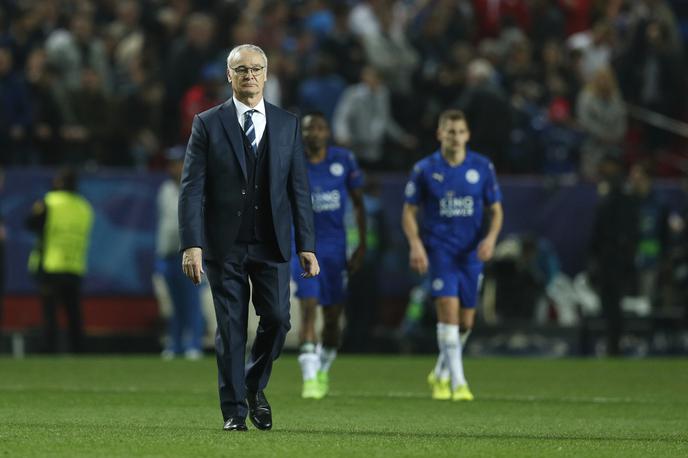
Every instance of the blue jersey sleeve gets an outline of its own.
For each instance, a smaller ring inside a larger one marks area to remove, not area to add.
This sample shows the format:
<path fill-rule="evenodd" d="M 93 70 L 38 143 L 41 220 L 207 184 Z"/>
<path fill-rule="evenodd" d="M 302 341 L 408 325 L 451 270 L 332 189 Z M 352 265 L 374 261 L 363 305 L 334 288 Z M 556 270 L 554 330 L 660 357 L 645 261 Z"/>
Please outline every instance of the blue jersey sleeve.
<path fill-rule="evenodd" d="M 346 156 L 347 172 L 347 186 L 348 190 L 352 190 L 360 188 L 363 186 L 363 175 L 361 170 L 358 165 L 353 153 L 348 152 Z"/>
<path fill-rule="evenodd" d="M 423 170 L 419 164 L 415 164 L 405 188 L 405 202 L 412 205 L 419 206 L 423 202 L 424 190 L 425 188 Z"/>
<path fill-rule="evenodd" d="M 489 205 L 502 201 L 502 196 L 500 188 L 497 180 L 496 175 L 495 169 L 492 163 L 488 160 L 487 167 L 487 171 L 485 184 L 483 192 L 483 197 L 485 202 Z"/>

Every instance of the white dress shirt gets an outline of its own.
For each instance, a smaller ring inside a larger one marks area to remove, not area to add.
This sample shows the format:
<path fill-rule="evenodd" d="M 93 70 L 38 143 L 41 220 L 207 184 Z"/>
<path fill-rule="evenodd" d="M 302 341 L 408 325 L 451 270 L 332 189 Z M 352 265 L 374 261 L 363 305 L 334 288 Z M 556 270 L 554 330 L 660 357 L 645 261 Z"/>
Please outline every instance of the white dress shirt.
<path fill-rule="evenodd" d="M 233 96 L 233 100 L 236 110 L 237 118 L 241 129 L 243 130 L 244 126 L 244 114 L 250 110 L 256 110 L 252 115 L 252 122 L 253 122 L 256 134 L 256 144 L 259 145 L 265 132 L 266 124 L 266 113 L 264 99 L 261 98 L 260 102 L 256 106 L 252 108 L 242 103 Z"/>

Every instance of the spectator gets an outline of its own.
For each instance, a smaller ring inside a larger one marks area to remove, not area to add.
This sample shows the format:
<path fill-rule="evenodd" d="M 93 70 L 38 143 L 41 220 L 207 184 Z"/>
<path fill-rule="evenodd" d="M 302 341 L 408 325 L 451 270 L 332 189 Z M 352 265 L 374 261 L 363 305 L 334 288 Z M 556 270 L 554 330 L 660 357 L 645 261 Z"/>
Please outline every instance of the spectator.
<path fill-rule="evenodd" d="M 621 157 L 621 151 L 620 144 L 626 132 L 626 109 L 617 86 L 616 78 L 609 67 L 603 67 L 598 70 L 590 81 L 578 96 L 577 107 L 577 120 L 587 137 L 582 148 L 581 170 L 584 177 L 595 178 L 598 169 L 598 165 L 602 158 L 606 156 Z"/>
<path fill-rule="evenodd" d="M 118 136 L 127 140 L 128 144 L 122 147 L 129 153 L 120 155 L 118 165 L 132 164 L 139 169 L 146 169 L 160 149 L 163 111 L 164 88 L 161 81 L 156 79 L 149 63 L 141 57 L 132 61 L 129 68 L 129 86 L 119 101 Z"/>
<path fill-rule="evenodd" d="M 202 13 L 194 13 L 188 18 L 184 36 L 173 43 L 167 57 L 167 63 L 165 71 L 166 101 L 166 111 L 173 113 L 178 112 L 180 102 L 187 90 L 199 81 L 202 69 L 217 58 L 218 53 L 213 41 L 214 33 L 214 22 L 212 18 Z M 178 143 L 179 135 L 179 118 L 174 116 L 164 117 L 167 121 L 166 132 L 166 140 L 174 144 Z"/>
<path fill-rule="evenodd" d="M 99 164 L 112 165 L 116 157 L 125 147 L 119 143 L 123 139 L 117 139 L 113 137 L 115 107 L 103 90 L 102 83 L 97 72 L 89 68 L 83 68 L 82 73 L 82 83 L 79 89 L 70 92 L 68 97 L 71 116 L 65 119 L 66 123 L 62 130 L 66 150 L 64 159 L 71 165 L 82 164 Z"/>
<path fill-rule="evenodd" d="M 29 109 L 29 94 L 24 80 L 20 72 L 16 72 L 13 66 L 12 55 L 9 48 L 0 46 L 0 152 L 0 164 L 23 163 L 25 159 L 22 155 L 23 150 L 26 146 L 26 141 L 31 120 Z"/>
<path fill-rule="evenodd" d="M 90 68 L 97 74 L 105 93 L 112 93 L 111 71 L 106 52 L 103 42 L 93 32 L 94 25 L 90 16 L 82 13 L 71 18 L 69 30 L 59 29 L 53 32 L 48 38 L 45 45 L 48 60 L 59 72 L 61 83 L 67 91 L 76 91 L 81 88 L 82 80 L 82 73 L 85 68 Z"/>
<path fill-rule="evenodd" d="M 542 131 L 540 140 L 543 156 L 543 160 L 541 172 L 551 177 L 575 177 L 578 170 L 579 154 L 582 141 L 582 135 L 580 131 L 574 128 L 570 106 L 566 98 L 560 97 L 552 101 L 547 110 L 547 121 Z"/>
<path fill-rule="evenodd" d="M 671 44 L 669 32 L 664 24 L 658 21 L 650 21 L 639 25 L 631 46 L 620 59 L 619 74 L 622 91 L 628 100 L 649 110 L 671 117 L 679 117 L 685 107 L 685 94 L 683 69 L 680 55 Z M 667 147 L 671 136 L 664 130 L 654 127 L 649 127 L 645 139 L 646 146 L 652 151 Z"/>
<path fill-rule="evenodd" d="M 638 243 L 635 260 L 638 277 L 636 294 L 646 299 L 650 304 L 656 304 L 657 282 L 659 273 L 664 263 L 667 259 L 667 250 L 669 239 L 669 210 L 654 189 L 651 175 L 648 166 L 642 163 L 636 163 L 631 168 L 628 179 L 631 193 L 637 200 L 639 214 Z"/>
<path fill-rule="evenodd" d="M 334 61 L 332 57 L 328 55 L 321 54 L 317 59 L 311 76 L 302 82 L 299 89 L 299 107 L 303 112 L 316 111 L 324 114 L 329 126 L 332 120 L 336 106 L 340 98 L 346 87 L 346 81 L 340 76 L 334 72 Z"/>
<path fill-rule="evenodd" d="M 363 169 L 380 169 L 384 167 L 385 163 L 383 144 L 387 134 L 396 141 L 407 146 L 414 145 L 415 139 L 401 128 L 392 117 L 390 106 L 389 91 L 381 80 L 377 71 L 372 67 L 364 67 L 361 73 L 361 82 L 346 89 L 341 98 L 336 108 L 333 119 L 333 127 L 335 139 L 337 143 L 354 151 Z"/>
<path fill-rule="evenodd" d="M 513 114 L 509 101 L 503 91 L 496 83 L 496 74 L 491 64 L 486 59 L 475 59 L 468 65 L 467 78 L 467 86 L 455 104 L 465 113 L 471 128 L 470 148 L 475 151 L 488 156 L 493 162 L 498 171 L 504 169 L 509 145 Z"/>
<path fill-rule="evenodd" d="M 201 71 L 200 82 L 187 90 L 181 102 L 181 110 L 180 133 L 179 142 L 184 142 L 190 137 L 193 119 L 195 115 L 223 102 L 228 97 L 224 92 L 226 84 L 226 75 L 225 70 L 219 63 L 213 63 L 205 66 Z"/>
<path fill-rule="evenodd" d="M 590 244 L 590 267 L 591 275 L 601 301 L 603 316 L 606 323 L 606 342 L 607 356 L 617 356 L 621 353 L 620 342 L 623 331 L 623 316 L 621 308 L 621 299 L 628 291 L 630 283 L 628 279 L 633 278 L 635 271 L 635 255 L 637 251 L 638 233 L 638 213 L 633 197 L 623 190 L 623 169 L 618 157 L 606 157 L 599 163 L 601 180 L 598 189 L 600 201 L 596 210 Z"/>
<path fill-rule="evenodd" d="M 333 5 L 334 23 L 332 29 L 322 42 L 320 48 L 323 53 L 332 57 L 335 67 L 334 72 L 344 78 L 350 84 L 357 82 L 362 68 L 365 63 L 365 54 L 362 45 L 357 37 L 349 30 L 348 25 L 349 8 L 343 3 L 336 3 Z"/>
<path fill-rule="evenodd" d="M 29 148 L 27 162 L 54 165 L 59 164 L 63 161 L 60 131 L 62 124 L 62 108 L 60 104 L 60 95 L 64 101 L 65 93 L 58 84 L 56 72 L 53 66 L 47 62 L 46 53 L 43 49 L 37 48 L 31 52 L 28 58 L 25 72 L 30 96 L 30 110 L 32 114 L 33 122 L 29 133 L 31 144 Z"/>
<path fill-rule="evenodd" d="M 380 26 L 379 31 L 363 35 L 362 39 L 369 64 L 374 67 L 391 92 L 405 96 L 411 95 L 412 86 L 411 77 L 419 62 L 418 55 L 406 40 L 404 31 L 398 27 L 394 27 L 392 12 L 388 10 L 379 10 L 376 16 Z"/>
<path fill-rule="evenodd" d="M 572 50 L 579 50 L 581 53 L 581 69 L 584 80 L 589 81 L 600 69 L 610 65 L 614 43 L 614 31 L 608 22 L 604 21 L 595 22 L 593 29 L 577 33 L 569 37 L 567 41 L 568 47 Z"/>

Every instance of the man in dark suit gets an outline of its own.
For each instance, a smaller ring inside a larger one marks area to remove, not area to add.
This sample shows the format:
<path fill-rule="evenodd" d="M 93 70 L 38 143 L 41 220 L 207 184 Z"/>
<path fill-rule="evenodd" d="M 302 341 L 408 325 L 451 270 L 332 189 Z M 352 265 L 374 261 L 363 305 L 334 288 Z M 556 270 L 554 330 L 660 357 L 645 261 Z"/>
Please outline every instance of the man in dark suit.
<path fill-rule="evenodd" d="M 179 203 L 179 220 L 183 271 L 196 284 L 200 284 L 204 259 L 212 292 L 217 321 L 216 356 L 218 366 L 220 405 L 224 420 L 224 429 L 230 431 L 246 431 L 245 418 L 247 414 L 256 428 L 266 430 L 272 427 L 271 409 L 263 392 L 268 382 L 273 362 L 279 355 L 289 328 L 289 289 L 291 241 L 291 228 L 293 223 L 296 247 L 304 277 L 314 277 L 320 273 L 315 250 L 312 208 L 300 130 L 297 117 L 263 100 L 263 89 L 267 74 L 267 57 L 258 46 L 241 44 L 232 50 L 227 59 L 227 75 L 234 96 L 224 103 L 195 116 L 184 162 Z M 248 361 L 244 364 L 249 295 L 260 318 L 256 337 Z"/>

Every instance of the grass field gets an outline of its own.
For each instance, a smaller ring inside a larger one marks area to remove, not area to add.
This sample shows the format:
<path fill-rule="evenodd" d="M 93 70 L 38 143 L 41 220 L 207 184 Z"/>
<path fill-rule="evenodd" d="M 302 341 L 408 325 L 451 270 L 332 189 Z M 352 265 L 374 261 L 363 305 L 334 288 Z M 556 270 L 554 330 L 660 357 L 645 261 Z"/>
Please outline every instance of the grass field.
<path fill-rule="evenodd" d="M 97 456 L 118 457 L 143 456 L 186 457 L 233 456 L 307 457 L 500 456 L 688 456 L 688 360 L 586 360 L 480 359 L 468 360 L 465 367 L 477 401 L 470 403 L 430 400 L 424 379 L 434 361 L 427 357 L 341 357 L 333 367 L 331 396 L 321 401 L 300 400 L 300 375 L 295 357 L 289 354 L 277 362 L 267 394 L 273 407 L 275 428 L 269 432 L 258 431 L 249 424 L 249 433 L 223 433 L 217 399 L 215 363 L 213 357 L 197 362 L 178 361 L 164 362 L 154 357 L 113 357 L 0 359 L 0 457 Z"/>

